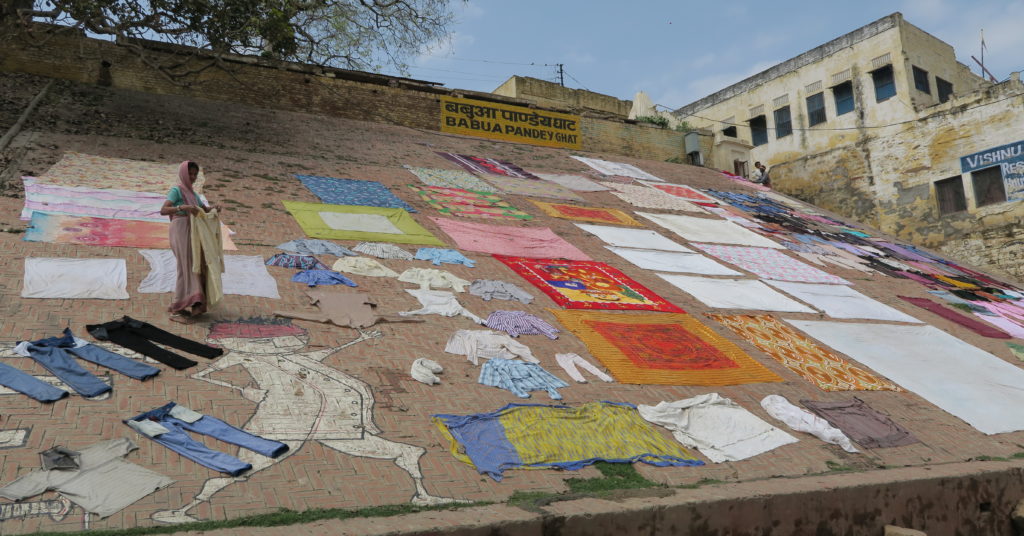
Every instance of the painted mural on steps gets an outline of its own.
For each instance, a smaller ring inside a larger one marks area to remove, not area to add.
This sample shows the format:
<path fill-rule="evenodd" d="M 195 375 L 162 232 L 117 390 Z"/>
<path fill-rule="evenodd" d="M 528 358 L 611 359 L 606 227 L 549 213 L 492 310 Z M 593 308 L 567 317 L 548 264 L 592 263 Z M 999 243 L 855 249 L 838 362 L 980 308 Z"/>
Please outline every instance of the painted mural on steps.
<path fill-rule="evenodd" d="M 354 456 L 390 460 L 409 475 L 415 490 L 409 501 L 418 505 L 435 505 L 464 501 L 432 495 L 425 487 L 419 461 L 426 451 L 421 447 L 382 438 L 373 418 L 374 398 L 369 386 L 359 379 L 323 364 L 325 358 L 360 342 L 382 337 L 381 331 L 360 329 L 358 337 L 341 346 L 302 352 L 310 340 L 307 330 L 280 319 L 255 318 L 230 322 L 219 322 L 212 325 L 208 338 L 208 343 L 223 347 L 227 353 L 207 367 L 193 374 L 192 378 L 237 391 L 243 397 L 257 404 L 255 412 L 242 429 L 269 439 L 280 441 L 289 446 L 289 451 L 278 458 L 269 458 L 241 448 L 236 456 L 254 467 L 239 477 L 214 477 L 207 480 L 190 501 L 179 508 L 153 513 L 152 518 L 161 523 L 180 523 L 196 521 L 188 512 L 204 502 L 211 501 L 217 492 L 237 482 L 244 481 L 264 470 L 281 462 L 297 451 L 308 441 L 317 441 L 329 448 Z M 213 373 L 238 366 L 244 368 L 252 378 L 255 387 L 237 385 L 212 378 Z"/>

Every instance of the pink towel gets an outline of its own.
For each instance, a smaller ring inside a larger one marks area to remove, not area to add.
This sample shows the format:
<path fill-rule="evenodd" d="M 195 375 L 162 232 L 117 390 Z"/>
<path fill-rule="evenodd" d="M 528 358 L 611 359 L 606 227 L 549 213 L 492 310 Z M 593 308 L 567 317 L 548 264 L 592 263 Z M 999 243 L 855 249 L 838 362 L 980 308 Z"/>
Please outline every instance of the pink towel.
<path fill-rule="evenodd" d="M 440 226 L 442 230 L 455 240 L 458 248 L 471 251 L 494 254 L 535 258 L 545 258 L 577 260 L 591 260 L 591 258 L 546 227 L 532 227 L 504 226 L 462 222 L 444 218 L 432 217 L 433 221 Z"/>
<path fill-rule="evenodd" d="M 897 296 L 901 299 L 922 308 L 932 312 L 948 320 L 950 320 L 975 332 L 985 337 L 1007 339 L 1012 337 L 1005 332 L 992 326 L 962 315 L 955 312 L 941 305 L 924 298 L 919 298 L 903 296 Z"/>

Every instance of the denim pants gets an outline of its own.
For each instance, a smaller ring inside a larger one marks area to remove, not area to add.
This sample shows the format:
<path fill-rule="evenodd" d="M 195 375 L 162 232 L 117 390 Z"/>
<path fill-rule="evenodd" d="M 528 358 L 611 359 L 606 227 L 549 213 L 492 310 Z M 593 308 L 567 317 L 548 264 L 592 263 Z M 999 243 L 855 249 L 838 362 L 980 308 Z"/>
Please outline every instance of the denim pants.
<path fill-rule="evenodd" d="M 176 405 L 173 401 L 164 406 L 140 414 L 128 420 L 133 421 L 149 421 L 157 423 L 167 430 L 151 434 L 144 432 L 149 438 L 184 457 L 211 469 L 236 476 L 252 468 L 251 464 L 243 462 L 234 456 L 213 450 L 190 436 L 187 432 L 191 431 L 248 449 L 265 456 L 275 458 L 288 451 L 288 446 L 281 442 L 265 439 L 230 425 L 214 417 L 202 415 L 196 420 L 189 422 L 171 415 Z"/>
<path fill-rule="evenodd" d="M 40 402 L 52 402 L 69 395 L 67 392 L 13 367 L 0 362 L 0 385 L 26 395 Z"/>
<path fill-rule="evenodd" d="M 65 328 L 62 336 L 42 339 L 29 343 L 25 349 L 30 357 L 85 397 L 93 397 L 108 391 L 110 387 L 83 368 L 71 356 L 73 355 L 85 360 L 119 372 L 135 379 L 144 380 L 156 375 L 161 370 L 150 365 L 137 361 L 90 344 L 78 347 L 70 329 Z"/>

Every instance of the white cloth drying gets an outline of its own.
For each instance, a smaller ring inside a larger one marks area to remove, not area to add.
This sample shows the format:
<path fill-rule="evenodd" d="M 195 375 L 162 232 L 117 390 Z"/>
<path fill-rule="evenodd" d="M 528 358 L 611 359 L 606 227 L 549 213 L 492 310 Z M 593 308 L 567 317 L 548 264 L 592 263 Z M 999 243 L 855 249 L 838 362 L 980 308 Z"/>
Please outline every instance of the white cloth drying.
<path fill-rule="evenodd" d="M 572 353 L 560 353 L 555 355 L 557 364 L 575 381 L 579 383 L 587 383 L 587 381 L 579 371 L 577 366 L 592 373 L 604 382 L 612 382 L 615 380 L 609 376 L 578 354 Z"/>
<path fill-rule="evenodd" d="M 443 368 L 436 362 L 432 360 L 424 358 L 418 358 L 412 363 L 410 374 L 413 379 L 428 385 L 433 385 L 441 383 L 436 374 L 443 372 Z"/>
<path fill-rule="evenodd" d="M 469 361 L 475 365 L 479 364 L 479 358 L 490 359 L 510 359 L 521 358 L 525 361 L 533 363 L 539 363 L 538 359 L 534 357 L 529 347 L 513 339 L 506 334 L 488 330 L 457 330 L 449 339 L 445 347 L 445 352 L 466 356 Z"/>
<path fill-rule="evenodd" d="M 418 289 L 406 289 L 406 292 L 416 297 L 423 307 L 417 310 L 397 313 L 402 316 L 430 314 L 436 314 L 447 317 L 464 316 L 479 324 L 485 324 L 484 320 L 470 312 L 461 305 L 453 293 L 446 291 L 442 291 Z"/>
<path fill-rule="evenodd" d="M 852 444 L 851 440 L 840 430 L 834 427 L 820 417 L 790 403 L 785 397 L 778 395 L 767 395 L 761 402 L 762 408 L 774 418 L 781 421 L 794 430 L 811 434 L 827 443 L 838 445 L 846 451 L 852 453 L 860 452 Z"/>

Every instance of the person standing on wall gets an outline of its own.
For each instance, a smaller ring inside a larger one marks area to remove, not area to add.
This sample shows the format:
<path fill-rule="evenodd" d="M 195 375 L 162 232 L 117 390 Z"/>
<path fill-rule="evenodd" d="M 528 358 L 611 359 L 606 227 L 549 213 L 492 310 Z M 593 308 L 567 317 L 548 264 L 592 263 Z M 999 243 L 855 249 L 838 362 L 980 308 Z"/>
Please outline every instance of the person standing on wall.
<path fill-rule="evenodd" d="M 175 257 L 177 275 L 173 300 L 168 310 L 171 314 L 170 320 L 181 323 L 188 323 L 190 318 L 203 314 L 207 311 L 205 279 L 202 274 L 193 271 L 190 217 L 213 209 L 204 203 L 192 188 L 199 172 L 199 165 L 191 161 L 183 161 L 179 167 L 179 184 L 171 188 L 165 202 L 160 210 L 160 214 L 168 216 L 170 220 L 169 240 L 171 249 Z M 223 210 L 222 205 L 218 204 L 213 207 L 219 212 Z"/>
<path fill-rule="evenodd" d="M 751 178 L 751 182 L 752 182 L 766 186 L 770 186 L 770 180 L 769 171 L 765 165 L 758 161 L 754 163 L 755 170 L 754 171 Z"/>

